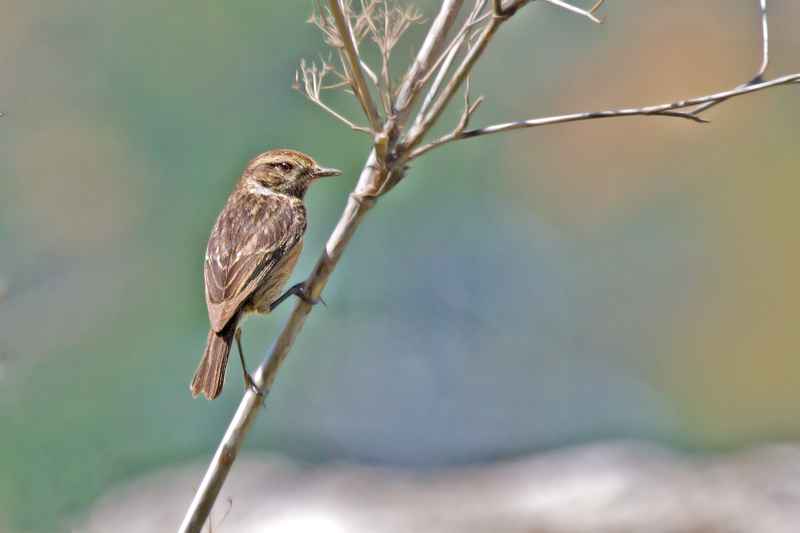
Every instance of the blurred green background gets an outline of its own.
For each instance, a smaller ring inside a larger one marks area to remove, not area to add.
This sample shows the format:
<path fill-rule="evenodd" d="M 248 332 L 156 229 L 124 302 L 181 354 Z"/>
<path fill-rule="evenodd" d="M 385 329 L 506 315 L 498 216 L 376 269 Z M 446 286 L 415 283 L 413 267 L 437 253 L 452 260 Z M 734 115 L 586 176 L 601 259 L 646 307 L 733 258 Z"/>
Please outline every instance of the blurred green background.
<path fill-rule="evenodd" d="M 642 438 L 691 451 L 726 450 L 757 442 L 798 438 L 800 430 L 800 87 L 781 87 L 728 102 L 707 113 L 712 125 L 663 118 L 619 119 L 520 131 L 447 145 L 414 163 L 407 179 L 368 214 L 324 292 L 326 303 L 310 316 L 244 449 L 271 450 L 308 462 L 335 459 L 426 468 L 490 461 L 597 439 Z M 88 507 L 110 484 L 163 465 L 211 456 L 242 395 L 237 361 L 219 401 L 192 400 L 188 385 L 205 346 L 208 327 L 201 266 L 210 229 L 249 159 L 271 148 L 295 148 L 346 174 L 314 185 L 307 197 L 310 229 L 292 283 L 307 276 L 345 204 L 370 147 L 367 136 L 350 131 L 290 87 L 299 61 L 326 51 L 316 28 L 306 23 L 312 2 L 0 1 L 0 302 L 0 529 L 42 530 Z M 753 77 L 760 63 L 759 2 L 679 1 L 606 3 L 603 27 L 546 4 L 529 5 L 500 32 L 473 74 L 473 94 L 487 97 L 472 123 L 476 126 L 556 114 L 663 103 L 729 89 Z M 790 0 L 772 0 L 772 77 L 800 71 L 800 5 Z M 245 353 L 252 367 L 260 360 L 291 306 L 251 320 L 244 326 Z M 394 56 L 397 77 L 427 26 L 412 28 Z M 351 118 L 360 118 L 350 95 L 332 90 L 326 100 Z M 462 105 L 458 98 L 438 131 L 450 130 Z M 421 3 L 428 20 L 436 13 L 434 2 Z"/>

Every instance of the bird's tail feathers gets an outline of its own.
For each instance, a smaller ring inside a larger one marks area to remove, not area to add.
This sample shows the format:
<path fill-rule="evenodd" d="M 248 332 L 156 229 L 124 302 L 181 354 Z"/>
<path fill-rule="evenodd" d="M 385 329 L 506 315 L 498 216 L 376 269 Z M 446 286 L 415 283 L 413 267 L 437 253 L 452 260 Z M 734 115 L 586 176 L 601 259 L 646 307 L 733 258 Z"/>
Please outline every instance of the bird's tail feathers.
<path fill-rule="evenodd" d="M 209 337 L 205 353 L 190 385 L 193 397 L 197 397 L 200 393 L 204 393 L 207 399 L 211 400 L 220 395 L 223 386 L 227 362 L 232 345 L 236 328 L 227 327 L 220 332 L 211 331 Z"/>

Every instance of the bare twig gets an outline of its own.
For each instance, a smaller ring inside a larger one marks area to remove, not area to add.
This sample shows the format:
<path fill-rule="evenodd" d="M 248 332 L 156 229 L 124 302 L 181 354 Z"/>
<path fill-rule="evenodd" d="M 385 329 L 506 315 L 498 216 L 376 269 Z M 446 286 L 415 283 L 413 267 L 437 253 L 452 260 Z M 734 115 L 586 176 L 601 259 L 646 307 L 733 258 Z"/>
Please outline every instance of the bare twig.
<path fill-rule="evenodd" d="M 358 126 L 342 116 L 322 102 L 321 97 L 321 90 L 328 88 L 332 88 L 323 86 L 323 79 L 327 73 L 335 70 L 323 61 L 321 70 L 312 61 L 312 66 L 308 67 L 303 59 L 301 62 L 301 69 L 296 74 L 295 82 L 292 87 L 302 93 L 309 99 L 346 124 L 352 129 L 374 136 L 374 132 L 370 129 Z M 302 86 L 300 76 L 302 72 Z"/>
<path fill-rule="evenodd" d="M 469 33 L 474 26 L 484 18 L 479 16 L 487 0 L 477 0 L 475 5 L 466 22 L 463 24 L 461 29 L 431 68 L 426 76 L 419 81 L 424 85 L 432 74 L 436 72 L 436 76 L 417 114 L 414 126 L 417 127 L 424 117 L 430 105 L 438 93 L 439 89 L 463 43 L 469 39 Z"/>
<path fill-rule="evenodd" d="M 377 9 L 374 14 L 365 18 L 370 30 L 373 40 L 381 53 L 382 62 L 380 79 L 376 75 L 373 80 L 379 92 L 388 117 L 394 113 L 394 88 L 389 70 L 389 55 L 401 37 L 412 23 L 419 23 L 422 17 L 422 12 L 412 6 L 401 9 L 395 5 L 392 9 L 384 3 L 384 7 Z M 381 90 L 382 83 L 386 86 Z"/>
<path fill-rule="evenodd" d="M 403 83 L 398 90 L 395 104 L 398 115 L 395 122 L 403 125 L 407 119 L 420 88 L 419 82 L 426 74 L 433 63 L 433 58 L 439 56 L 444 46 L 445 39 L 463 4 L 463 0 L 445 0 L 425 39 L 415 60 L 404 77 Z"/>
<path fill-rule="evenodd" d="M 207 527 L 209 533 L 215 533 L 224 520 L 226 519 L 229 513 L 232 508 L 232 499 L 233 498 L 229 497 L 225 500 L 228 502 L 228 507 L 220 518 L 216 520 L 212 511 L 209 516 Z"/>
<path fill-rule="evenodd" d="M 767 17 L 766 0 L 760 0 L 761 13 L 762 17 L 762 39 L 763 45 L 762 64 L 756 78 L 761 77 L 765 72 L 769 63 L 769 45 L 768 24 Z"/>
<path fill-rule="evenodd" d="M 502 4 L 502 0 L 493 0 L 493 8 L 492 13 L 494 18 L 506 20 L 515 14 L 520 8 L 534 0 L 513 0 L 503 8 Z"/>
<path fill-rule="evenodd" d="M 507 15 L 503 18 L 493 17 L 481 32 L 476 44 L 468 53 L 438 98 L 421 120 L 417 120 L 406 136 L 404 143 L 405 150 L 413 150 L 421 141 L 435 123 L 465 79 L 501 24 L 511 16 L 511 10 L 516 6 L 516 10 L 527 2 L 520 0 L 504 10 Z"/>
<path fill-rule="evenodd" d="M 756 76 L 751 80 L 746 83 L 739 86 L 740 89 L 754 85 L 763 81 L 763 77 L 769 64 L 769 40 L 767 15 L 766 0 L 760 0 L 762 29 L 762 64 Z M 708 102 L 699 106 L 690 112 L 691 114 L 696 115 L 707 110 L 716 105 L 723 102 L 725 99 Z"/>
<path fill-rule="evenodd" d="M 502 0 L 493 0 L 492 7 L 493 15 L 498 18 L 503 18 L 506 16 L 502 7 Z"/>
<path fill-rule="evenodd" d="M 366 63 L 362 60 L 360 63 L 361 67 L 377 87 L 380 87 L 380 81 L 376 74 L 372 71 Z"/>
<path fill-rule="evenodd" d="M 532 0 L 515 0 L 503 8 L 499 0 L 493 0 L 493 12 L 495 16 L 491 18 L 480 34 L 475 45 L 467 54 L 436 101 L 424 115 L 422 119 L 417 119 L 403 141 L 403 156 L 407 156 L 411 152 L 420 144 L 422 140 L 447 106 L 464 81 L 474 65 L 481 56 L 499 27 L 519 10 Z"/>
<path fill-rule="evenodd" d="M 606 0 L 600 0 L 592 9 L 588 11 L 578 8 L 560 0 L 539 0 L 541 1 L 552 4 L 572 12 L 579 14 L 588 18 L 598 24 L 602 24 L 605 20 L 605 16 L 602 20 L 597 19 L 593 14 L 604 2 Z"/>
<path fill-rule="evenodd" d="M 369 91 L 361 66 L 361 62 L 356 49 L 356 44 L 348 21 L 346 20 L 338 0 L 329 0 L 330 9 L 333 17 L 348 60 L 353 78 L 353 88 L 360 103 L 368 119 L 373 131 L 378 132 L 382 130 L 382 123 Z"/>
<path fill-rule="evenodd" d="M 469 96 L 470 88 L 470 78 L 468 75 L 465 86 L 465 97 L 464 110 L 458 125 L 455 130 L 456 135 L 464 131 L 469 124 L 469 121 L 472 115 L 483 100 L 483 96 L 480 96 L 473 105 L 470 105 L 470 100 Z"/>
<path fill-rule="evenodd" d="M 373 39 L 381 52 L 382 57 L 381 76 L 371 74 L 371 78 L 378 91 L 384 111 L 384 116 L 389 117 L 392 113 L 392 104 L 391 100 L 392 84 L 389 76 L 388 69 L 389 50 L 384 46 L 388 40 L 390 21 L 389 10 L 385 8 L 379 12 L 384 15 L 378 18 L 383 20 L 383 32 L 379 29 L 379 24 L 374 21 L 372 17 L 368 17 L 367 19 Z M 362 61 L 362 66 L 370 73 L 372 72 Z M 385 89 L 381 86 L 385 83 Z"/>
<path fill-rule="evenodd" d="M 417 149 L 410 154 L 408 160 L 412 160 L 429 151 L 444 144 L 457 140 L 526 128 L 563 123 L 604 118 L 635 116 L 665 116 L 686 118 L 698 122 L 710 122 L 697 116 L 692 112 L 680 112 L 675 110 L 700 104 L 725 100 L 730 98 L 776 86 L 792 83 L 800 80 L 800 73 L 768 81 L 704 97 L 667 104 L 636 109 L 627 109 L 574 114 L 543 118 L 497 125 L 459 133 L 455 132 Z"/>
<path fill-rule="evenodd" d="M 394 91 L 389 71 L 389 62 L 390 48 L 386 46 L 381 47 L 382 61 L 382 66 L 381 71 L 387 90 L 382 92 L 386 95 L 385 101 L 386 99 L 387 116 L 394 113 Z M 385 15 L 384 32 L 384 42 L 389 42 L 389 14 L 388 10 L 384 10 Z"/>
<path fill-rule="evenodd" d="M 503 8 L 500 0 L 493 0 L 493 18 L 486 26 L 477 41 L 475 47 L 471 49 L 431 109 L 417 118 L 404 143 L 407 148 L 412 151 L 416 148 L 447 106 L 450 100 L 468 75 L 501 24 L 532 0 L 516 0 Z M 600 24 L 606 19 L 599 20 L 592 14 L 605 0 L 601 0 L 588 12 L 557 0 L 542 0 L 586 16 Z"/>

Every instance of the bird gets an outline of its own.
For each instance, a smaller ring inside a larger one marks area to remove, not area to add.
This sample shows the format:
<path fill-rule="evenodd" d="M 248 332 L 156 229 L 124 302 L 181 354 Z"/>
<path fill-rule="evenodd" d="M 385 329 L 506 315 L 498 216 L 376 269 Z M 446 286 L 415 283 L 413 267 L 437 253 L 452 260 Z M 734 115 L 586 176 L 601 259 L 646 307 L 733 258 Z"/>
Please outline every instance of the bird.
<path fill-rule="evenodd" d="M 311 304 L 317 303 L 308 292 L 306 282 L 298 283 L 281 295 L 299 257 L 307 224 L 304 196 L 312 182 L 319 178 L 340 175 L 340 170 L 319 167 L 310 157 L 293 150 L 273 150 L 261 154 L 250 162 L 213 227 L 206 251 L 204 266 L 205 294 L 211 328 L 204 354 L 190 386 L 194 399 L 202 393 L 211 401 L 222 392 L 228 358 L 234 338 L 237 342 L 246 387 L 263 396 L 246 369 L 241 347 L 241 324 L 247 316 L 253 313 L 267 314 L 288 297 L 294 294 Z"/>

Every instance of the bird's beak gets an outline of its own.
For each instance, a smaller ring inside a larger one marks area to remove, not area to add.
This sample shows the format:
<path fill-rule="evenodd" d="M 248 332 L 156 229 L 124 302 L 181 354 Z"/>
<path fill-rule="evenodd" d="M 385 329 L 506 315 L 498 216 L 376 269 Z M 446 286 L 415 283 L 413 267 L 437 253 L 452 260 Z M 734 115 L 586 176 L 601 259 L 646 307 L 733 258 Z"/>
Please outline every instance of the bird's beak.
<path fill-rule="evenodd" d="M 317 168 L 313 173 L 314 179 L 319 178 L 333 176 L 337 176 L 342 174 L 342 172 L 338 170 L 329 168 Z"/>

